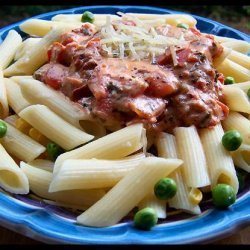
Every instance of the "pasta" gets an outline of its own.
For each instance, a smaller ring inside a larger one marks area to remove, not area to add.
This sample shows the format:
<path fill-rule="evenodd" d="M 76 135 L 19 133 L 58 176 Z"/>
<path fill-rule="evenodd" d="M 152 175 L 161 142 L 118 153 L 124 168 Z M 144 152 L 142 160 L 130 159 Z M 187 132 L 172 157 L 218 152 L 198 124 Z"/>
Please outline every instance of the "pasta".
<path fill-rule="evenodd" d="M 35 128 L 47 137 L 65 149 L 68 150 L 72 149 L 93 139 L 95 137 L 88 134 L 76 128 L 67 122 L 57 115 L 44 105 L 33 105 L 26 108 L 19 113 L 19 116 L 25 120 Z"/>
<path fill-rule="evenodd" d="M 250 75 L 249 42 L 200 32 L 196 27 L 197 21 L 192 15 L 173 14 L 116 13 L 111 15 L 86 13 L 80 14 L 61 14 L 52 16 L 51 20 L 31 19 L 21 22 L 18 29 L 28 35 L 23 39 L 17 31 L 10 30 L 0 47 L 0 187 L 12 194 L 25 194 L 46 203 L 79 212 L 75 223 L 92 227 L 102 227 L 115 225 L 128 215 L 134 215 L 135 223 L 139 214 L 152 209 L 156 218 L 167 220 L 171 213 L 183 212 L 195 215 L 203 213 L 202 205 L 210 196 L 214 202 L 214 191 L 219 183 L 231 189 L 235 195 L 241 190 L 237 176 L 240 170 L 249 173 L 250 167 Z M 174 194 L 159 196 L 158 191 L 171 179 L 167 192 Z M 227 196 L 222 196 L 227 207 L 234 203 L 228 203 Z M 236 138 L 234 142 L 230 142 L 230 136 Z"/>
<path fill-rule="evenodd" d="M 33 160 L 42 154 L 46 150 L 45 147 L 35 141 L 23 133 L 18 130 L 10 124 L 6 123 L 7 129 L 7 135 L 2 138 L 0 138 L 0 142 L 5 148 L 8 152 L 16 157 L 21 160 L 28 161 L 26 162 Z"/>
<path fill-rule="evenodd" d="M 29 191 L 29 185 L 28 180 L 26 176 L 15 162 L 6 151 L 2 145 L 0 143 L 0 187 L 1 187 L 8 191 L 12 193 L 19 194 L 27 194 Z"/>
<path fill-rule="evenodd" d="M 158 179 L 169 174 L 175 169 L 181 165 L 182 161 L 177 159 L 167 159 L 169 160 L 153 157 L 148 157 L 142 160 L 140 165 L 128 174 L 112 189 L 101 199 L 90 208 L 83 213 L 77 217 L 77 223 L 85 225 L 95 227 L 101 227 L 114 225 L 132 209 L 152 190 L 153 186 Z"/>
<path fill-rule="evenodd" d="M 111 187 L 121 180 L 126 174 L 138 166 L 140 162 L 137 157 L 136 159 L 112 160 L 99 160 L 95 159 L 85 160 L 68 160 L 64 161 L 59 171 L 55 177 L 52 181 L 49 191 L 51 192 L 63 190 L 78 189 L 91 189 Z"/>
<path fill-rule="evenodd" d="M 197 188 L 204 187 L 210 185 L 210 178 L 208 172 L 205 156 L 198 133 L 195 127 L 194 126 L 190 127 L 180 127 L 176 128 L 174 132 L 176 140 L 178 155 L 184 161 L 184 165 L 181 169 L 183 176 L 185 182 L 187 183 L 188 187 L 192 187 Z"/>
<path fill-rule="evenodd" d="M 10 79 L 6 78 L 4 78 L 4 82 L 7 94 L 8 101 L 9 105 L 15 112 L 17 114 L 22 110 L 27 107 L 31 105 L 31 103 L 29 102 L 23 97 L 20 86 L 14 81 Z"/>
<path fill-rule="evenodd" d="M 221 183 L 228 183 L 234 188 L 236 193 L 238 192 L 238 181 L 232 158 L 231 159 L 230 153 L 226 151 L 221 143 L 222 135 L 223 137 L 224 132 L 220 124 L 211 129 L 202 129 L 200 132 L 200 136 L 204 149 L 206 153 L 206 157 L 208 168 L 210 175 L 212 189 L 217 183 L 223 182 Z"/>
<path fill-rule="evenodd" d="M 3 42 L 1 43 L 0 48 L 0 69 L 3 70 L 10 64 L 13 59 L 16 52 L 18 48 L 22 42 L 22 37 L 14 30 L 10 30 L 7 35 Z"/>
<path fill-rule="evenodd" d="M 170 177 L 174 179 L 177 184 L 178 188 L 176 195 L 171 199 L 168 202 L 169 206 L 177 209 L 181 209 L 192 214 L 200 214 L 201 212 L 200 208 L 198 204 L 194 204 L 190 201 L 189 197 L 191 190 L 187 185 L 183 178 L 181 171 L 182 166 L 179 168 L 170 175 Z M 157 150 L 160 157 L 169 158 L 177 158 L 178 156 L 177 149 L 176 140 L 174 136 L 170 134 L 161 132 L 158 137 L 156 141 Z"/>
<path fill-rule="evenodd" d="M 135 124 L 137 125 L 132 125 L 118 131 L 105 136 L 88 144 L 74 150 L 65 153 L 59 156 L 56 160 L 53 173 L 56 174 L 61 167 L 63 162 L 68 159 L 90 159 L 94 157 L 98 159 L 119 159 L 127 156 L 141 149 L 145 144 L 145 132 L 142 124 Z"/>
<path fill-rule="evenodd" d="M 4 117 L 8 116 L 9 109 L 8 104 L 6 89 L 4 82 L 3 74 L 1 68 L 0 71 L 0 118 L 6 118 Z"/>
<path fill-rule="evenodd" d="M 26 54 L 14 63 L 4 70 L 4 76 L 11 76 L 16 75 L 31 74 L 40 66 L 47 60 L 47 51 L 50 45 L 54 42 L 58 40 L 63 33 L 71 29 L 72 27 L 73 26 L 62 25 L 64 26 L 59 26 L 55 29 L 53 29 L 45 36 L 34 46 L 32 48 L 29 54 L 28 55 Z"/>
<path fill-rule="evenodd" d="M 51 200 L 54 200 L 58 202 L 62 202 L 69 205 L 73 206 L 82 207 L 89 207 L 102 197 L 105 195 L 105 191 L 100 189 L 98 190 L 72 190 L 61 192 L 56 192 L 52 193 L 48 192 L 49 186 L 52 179 L 52 174 L 48 171 L 34 167 L 31 165 L 21 162 L 20 166 L 23 171 L 27 176 L 29 181 L 30 186 L 30 190 L 40 197 Z"/>
<path fill-rule="evenodd" d="M 66 97 L 54 90 L 46 86 L 39 81 L 32 79 L 21 79 L 23 78 L 17 80 L 22 92 L 22 95 L 28 99 L 32 104 L 40 104 L 45 105 L 63 118 L 68 122 L 77 127 L 80 127 L 79 120 L 91 120 L 91 117 L 88 111 L 83 109 L 77 105 L 72 105 L 70 101 Z"/>

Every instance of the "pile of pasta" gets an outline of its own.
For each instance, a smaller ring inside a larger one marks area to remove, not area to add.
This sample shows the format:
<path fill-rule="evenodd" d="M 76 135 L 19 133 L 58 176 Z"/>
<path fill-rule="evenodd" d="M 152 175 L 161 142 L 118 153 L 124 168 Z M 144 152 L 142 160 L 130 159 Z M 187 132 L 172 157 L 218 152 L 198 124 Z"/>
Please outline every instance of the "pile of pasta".
<path fill-rule="evenodd" d="M 30 19 L 20 24 L 19 29 L 30 36 L 24 40 L 18 32 L 10 30 L 0 46 L 0 112 L 1 122 L 6 122 L 7 134 L 0 139 L 0 186 L 8 192 L 15 194 L 35 194 L 46 202 L 69 208 L 77 209 L 82 212 L 77 218 L 77 223 L 87 226 L 100 227 L 115 225 L 134 208 L 153 207 L 157 213 L 158 218 L 167 218 L 167 207 L 197 215 L 201 213 L 199 204 L 202 199 L 202 192 L 209 192 L 217 183 L 229 183 L 238 193 L 239 185 L 236 173 L 236 166 L 248 172 L 250 171 L 250 105 L 247 93 L 250 87 L 250 58 L 246 55 L 250 49 L 250 43 L 230 38 L 214 36 L 224 46 L 226 51 L 216 63 L 217 70 L 225 75 L 234 77 L 236 84 L 224 86 L 225 101 L 230 109 L 229 116 L 220 124 L 211 129 L 206 128 L 197 130 L 194 126 L 175 128 L 173 135 L 163 132 L 154 138 L 139 122 L 108 134 L 104 127 L 94 122 L 86 111 L 69 100 L 65 96 L 33 78 L 32 74 L 47 61 L 47 50 L 52 43 L 59 40 L 62 34 L 81 26 L 81 14 L 71 14 L 67 15 L 56 15 L 50 20 Z M 151 24 L 167 23 L 173 25 L 184 22 L 193 28 L 197 22 L 192 16 L 172 14 L 165 15 L 129 13 L 130 17 Z M 167 176 L 173 178 L 177 185 L 177 193 L 172 199 L 165 201 L 156 198 L 153 191 L 156 181 Z M 230 153 L 220 144 L 224 132 L 233 129 L 239 130 L 244 140 L 239 149 Z M 66 151 L 57 158 L 55 162 L 46 159 L 46 144 L 53 141 Z M 106 15 L 96 14 L 94 24 L 98 26 L 105 25 Z M 146 152 L 153 144 L 157 149 L 158 155 L 153 155 Z M 109 15 L 110 20 L 120 19 L 119 15 Z"/>

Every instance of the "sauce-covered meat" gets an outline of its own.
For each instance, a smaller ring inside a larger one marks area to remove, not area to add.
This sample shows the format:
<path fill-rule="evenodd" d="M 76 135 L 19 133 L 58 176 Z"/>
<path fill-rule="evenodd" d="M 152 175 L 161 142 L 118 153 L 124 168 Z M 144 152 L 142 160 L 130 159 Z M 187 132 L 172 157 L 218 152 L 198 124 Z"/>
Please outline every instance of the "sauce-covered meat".
<path fill-rule="evenodd" d="M 48 51 L 49 63 L 43 66 L 35 72 L 34 77 L 62 92 L 72 100 L 88 108 L 96 119 L 100 120 L 108 127 L 121 127 L 131 123 L 141 121 L 147 127 L 162 131 L 171 132 L 177 126 L 189 126 L 194 125 L 200 128 L 214 126 L 226 117 L 229 109 L 220 101 L 222 93 L 223 81 L 223 76 L 216 71 L 212 65 L 213 59 L 222 53 L 222 47 L 214 41 L 213 37 L 201 34 L 198 30 L 191 28 L 187 30 L 167 25 L 157 27 L 156 32 L 164 36 L 177 38 L 181 36 L 185 38 L 185 45 L 167 47 L 164 53 L 155 57 L 153 61 L 147 59 L 138 61 L 127 58 L 110 58 L 102 48 L 100 33 L 95 30 L 92 25 L 85 24 L 84 28 L 75 30 L 62 36 L 61 41 L 54 43 Z"/>

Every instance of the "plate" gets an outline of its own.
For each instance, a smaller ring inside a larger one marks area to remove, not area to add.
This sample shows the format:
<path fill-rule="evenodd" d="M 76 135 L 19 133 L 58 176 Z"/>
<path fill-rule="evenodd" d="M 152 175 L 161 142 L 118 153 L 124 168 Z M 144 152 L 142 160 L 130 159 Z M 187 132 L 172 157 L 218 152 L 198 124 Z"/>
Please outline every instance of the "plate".
<path fill-rule="evenodd" d="M 39 201 L 33 200 L 27 196 L 23 196 L 19 195 L 11 196 L 4 192 L 0 192 L 0 219 L 1 225 L 7 228 L 39 241 L 47 243 L 90 244 L 122 244 L 126 245 L 133 244 L 181 244 L 207 242 L 217 240 L 231 234 L 238 229 L 250 223 L 250 183 L 239 196 L 236 203 L 226 210 L 221 210 L 213 209 L 209 201 L 202 206 L 202 214 L 198 216 L 192 216 L 182 213 L 168 216 L 167 220 L 162 222 L 150 231 L 140 231 L 134 228 L 132 220 L 127 219 L 116 225 L 111 227 L 101 228 L 93 228 L 76 225 L 75 222 L 76 215 L 73 213 L 60 208 L 53 205 L 49 205 Z M 144 6 L 87 6 L 83 7 L 51 12 L 34 17 L 49 20 L 56 14 L 78 14 L 88 10 L 94 13 L 101 13 L 114 14 L 119 11 L 122 12 L 153 13 L 162 14 L 171 13 L 176 14 L 180 12 L 159 8 Z M 226 36 L 250 42 L 250 36 L 234 29 L 214 21 L 194 15 L 197 21 L 197 28 L 203 32 L 214 34 L 221 36 Z M 10 29 L 14 29 L 24 35 L 17 26 L 22 22 L 19 22 L 0 29 L 0 37 L 2 41 L 5 37 Z"/>

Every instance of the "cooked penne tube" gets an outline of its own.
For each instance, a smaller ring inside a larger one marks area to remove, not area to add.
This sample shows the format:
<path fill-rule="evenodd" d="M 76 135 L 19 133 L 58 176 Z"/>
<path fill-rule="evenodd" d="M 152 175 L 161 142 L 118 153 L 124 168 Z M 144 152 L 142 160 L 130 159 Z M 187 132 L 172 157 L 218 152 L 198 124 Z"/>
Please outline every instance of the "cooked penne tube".
<path fill-rule="evenodd" d="M 39 19 L 29 19 L 20 24 L 19 29 L 20 27 L 20 30 L 30 35 L 41 37 L 45 36 L 47 34 L 54 28 L 56 28 L 62 24 L 59 22 L 52 21 Z M 75 22 L 70 24 L 72 29 L 80 27 L 82 23 L 80 22 Z"/>
<path fill-rule="evenodd" d="M 43 198 L 53 200 L 53 201 L 66 203 L 69 206 L 86 206 L 88 207 L 92 205 L 100 199 L 105 195 L 105 191 L 101 189 L 93 190 L 72 190 L 59 192 L 49 193 L 48 191 L 49 185 L 52 179 L 52 174 L 48 171 L 37 168 L 23 162 L 21 162 L 20 166 L 23 171 L 26 175 L 29 181 L 30 191 Z"/>
<path fill-rule="evenodd" d="M 163 219 L 167 218 L 166 203 L 168 203 L 164 200 L 161 200 L 157 199 L 157 197 L 153 194 L 155 193 L 150 193 L 152 194 L 147 195 L 139 204 L 138 206 L 139 210 L 144 208 L 149 207 L 154 209 L 156 213 L 158 218 Z"/>
<path fill-rule="evenodd" d="M 232 50 L 230 54 L 228 55 L 228 59 L 229 59 L 234 62 L 244 67 L 249 70 L 250 70 L 250 57 L 239 52 Z"/>
<path fill-rule="evenodd" d="M 178 127 L 174 129 L 174 133 L 176 138 L 178 157 L 184 161 L 183 165 L 181 169 L 184 181 L 188 187 L 198 188 L 203 187 L 210 185 L 210 180 L 208 172 L 207 165 L 204 152 L 197 130 L 194 126 L 189 127 Z"/>
<path fill-rule="evenodd" d="M 34 45 L 38 43 L 41 39 L 42 38 L 36 37 L 31 37 L 29 38 L 28 38 L 21 43 L 16 52 L 14 57 L 14 61 L 16 61 L 25 55 L 30 53 L 31 50 Z"/>
<path fill-rule="evenodd" d="M 54 21 L 67 23 L 70 22 L 81 22 L 82 14 L 60 14 L 53 16 L 51 20 Z M 120 17 L 116 15 L 98 14 L 94 14 L 94 20 L 93 24 L 99 26 L 104 25 L 106 21 L 106 17 L 109 16 L 112 21 L 115 20 L 120 19 Z"/>
<path fill-rule="evenodd" d="M 46 148 L 29 137 L 15 128 L 15 127 L 7 123 L 5 123 L 7 126 L 7 132 L 5 136 L 1 138 L 0 137 L 0 142 L 10 154 L 16 157 L 21 160 L 28 162 L 33 160 L 36 158 L 46 150 Z"/>
<path fill-rule="evenodd" d="M 29 184 L 28 180 L 26 176 L 23 172 L 18 166 L 15 162 L 6 151 L 2 145 L 0 143 L 0 187 L 4 189 L 9 192 L 17 194 L 27 194 L 29 191 Z"/>
<path fill-rule="evenodd" d="M 145 130 L 142 124 L 135 124 L 122 129 L 107 135 L 103 137 L 71 151 L 60 155 L 57 159 L 55 163 L 53 174 L 56 174 L 59 170 L 63 162 L 68 159 L 89 159 L 93 158 L 100 159 L 119 159 L 127 156 L 137 151 L 145 146 Z"/>
<path fill-rule="evenodd" d="M 234 62 L 227 58 L 217 67 L 217 69 L 220 73 L 224 74 L 225 77 L 229 76 L 234 77 L 234 78 L 237 83 L 240 82 L 249 81 L 250 79 L 250 71 L 246 68 L 237 63 Z"/>
<path fill-rule="evenodd" d="M 237 112 L 231 111 L 226 119 L 222 121 L 222 125 L 225 131 L 232 130 L 238 130 L 241 135 L 243 139 L 243 142 L 247 144 L 250 144 L 250 120 L 245 117 L 239 113 Z"/>
<path fill-rule="evenodd" d="M 136 159 L 125 159 L 119 160 L 99 160 L 95 159 L 85 160 L 71 160 L 71 159 L 64 161 L 59 171 L 52 181 L 50 185 L 49 192 L 53 192 L 58 191 L 76 189 L 95 189 L 100 188 L 113 187 L 117 183 L 127 174 L 139 165 L 141 160 Z"/>
<path fill-rule="evenodd" d="M 32 105 L 20 111 L 19 116 L 29 123 L 30 125 L 36 129 L 42 134 L 52 141 L 56 143 L 66 150 L 70 150 L 93 139 L 95 137 L 75 127 L 63 119 L 47 107 L 43 105 Z"/>
<path fill-rule="evenodd" d="M 22 37 L 14 30 L 10 30 L 7 35 L 3 42 L 0 45 L 0 69 L 2 70 L 4 69 L 11 63 L 18 48 L 22 42 Z"/>
<path fill-rule="evenodd" d="M 227 37 L 215 35 L 213 35 L 216 41 L 221 42 L 227 42 L 236 41 L 240 41 L 234 38 Z"/>
<path fill-rule="evenodd" d="M 10 106 L 15 112 L 17 114 L 22 110 L 27 107 L 31 105 L 31 103 L 26 100 L 28 99 L 25 99 L 21 91 L 21 89 L 19 85 L 14 81 L 8 78 L 4 78 L 4 82 L 7 94 L 8 101 Z"/>
<path fill-rule="evenodd" d="M 244 144 L 243 144 L 235 151 L 231 152 L 231 153 L 235 166 L 244 170 L 249 173 L 250 173 L 250 145 Z"/>
<path fill-rule="evenodd" d="M 229 152 L 225 150 L 221 142 L 224 134 L 223 128 L 220 123 L 214 127 L 210 129 L 211 128 L 205 128 L 200 130 L 200 137 L 205 153 L 207 163 L 209 172 L 210 173 L 211 187 L 215 187 L 219 183 L 225 183 L 231 185 L 234 189 L 237 194 L 239 186 L 238 180 L 234 166 L 232 158 Z"/>
<path fill-rule="evenodd" d="M 9 109 L 7 95 L 6 87 L 4 83 L 3 73 L 1 69 L 0 70 L 0 118 L 4 118 L 8 116 L 9 114 Z"/>
<path fill-rule="evenodd" d="M 235 40 L 234 38 L 234 40 L 222 42 L 221 44 L 225 47 L 230 48 L 236 51 L 244 54 L 248 54 L 248 53 L 250 50 L 250 43 L 245 41 L 239 40 Z"/>
<path fill-rule="evenodd" d="M 239 84 L 235 84 L 231 85 L 226 85 L 224 86 L 222 91 L 224 96 L 224 102 L 229 108 L 232 111 L 244 112 L 250 114 L 250 104 L 249 99 L 247 95 L 242 89 L 237 86 Z"/>
<path fill-rule="evenodd" d="M 134 16 L 135 17 L 139 19 L 144 21 L 149 19 L 153 19 L 162 18 L 165 20 L 165 23 L 176 26 L 177 24 L 182 23 L 188 24 L 190 27 L 194 27 L 196 25 L 197 21 L 191 15 L 181 14 L 151 14 L 133 13 L 126 13 L 126 15 Z"/>
<path fill-rule="evenodd" d="M 183 179 L 181 171 L 182 165 L 181 167 L 177 169 L 170 174 L 169 177 L 174 179 L 176 183 L 177 187 L 177 191 L 176 195 L 172 198 L 168 200 L 168 203 L 169 207 L 172 207 L 176 209 L 180 209 L 188 213 L 195 214 L 200 214 L 201 212 L 200 208 L 198 204 L 195 204 L 189 199 L 191 191 L 191 188 L 189 188 Z M 176 141 L 175 136 L 167 133 L 161 132 L 158 136 L 156 140 L 156 145 L 159 157 L 168 158 L 176 158 L 178 157 Z"/>
<path fill-rule="evenodd" d="M 40 104 L 45 105 L 58 115 L 68 122 L 77 127 L 81 128 L 79 121 L 82 120 L 92 120 L 91 116 L 88 110 L 81 106 L 73 102 L 67 97 L 61 93 L 51 88 L 38 80 L 26 78 L 16 78 L 16 80 L 20 86 L 23 95 L 27 100 L 33 104 Z"/>
<path fill-rule="evenodd" d="M 36 159 L 34 160 L 30 161 L 32 162 L 28 162 L 28 164 L 34 167 L 44 170 L 51 172 L 53 172 L 54 162 L 49 160 L 41 159 Z"/>
<path fill-rule="evenodd" d="M 235 84 L 234 86 L 241 89 L 247 94 L 247 93 L 250 88 L 250 81 L 245 81 L 247 82 L 243 82 Z"/>
<path fill-rule="evenodd" d="M 72 25 L 61 25 L 53 29 L 46 35 L 35 45 L 32 48 L 29 54 L 27 54 L 22 57 L 14 63 L 4 70 L 4 76 L 23 75 L 30 75 L 34 73 L 34 71 L 44 64 L 48 59 L 47 56 L 47 51 L 50 45 L 54 42 L 59 40 L 62 34 L 72 29 Z"/>
<path fill-rule="evenodd" d="M 150 192 L 157 181 L 161 178 L 169 174 L 181 165 L 182 161 L 178 159 L 166 159 L 154 157 L 147 157 L 141 161 L 140 165 L 130 172 L 117 184 L 101 199 L 79 216 L 77 218 L 77 223 L 88 226 L 95 227 L 102 227 L 109 226 L 113 225 L 117 223 L 126 215 Z"/>

